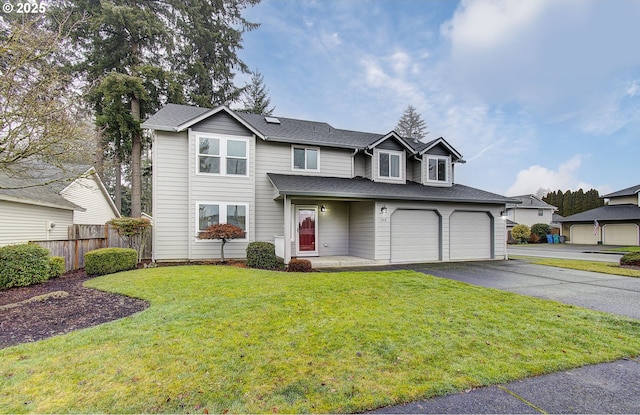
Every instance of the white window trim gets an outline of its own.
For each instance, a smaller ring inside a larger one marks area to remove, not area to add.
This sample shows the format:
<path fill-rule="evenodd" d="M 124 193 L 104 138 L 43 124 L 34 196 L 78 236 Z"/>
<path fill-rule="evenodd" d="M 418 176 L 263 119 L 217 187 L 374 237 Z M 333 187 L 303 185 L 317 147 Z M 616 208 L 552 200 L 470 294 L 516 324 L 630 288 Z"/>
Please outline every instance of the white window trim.
<path fill-rule="evenodd" d="M 195 207 L 195 214 L 194 218 L 195 224 L 195 236 L 196 242 L 207 242 L 218 241 L 214 240 L 199 239 L 198 235 L 201 231 L 199 228 L 199 211 L 200 205 L 218 205 L 219 209 L 219 217 L 220 223 L 227 223 L 227 206 L 232 205 L 244 206 L 246 214 L 246 221 L 245 238 L 233 239 L 239 241 L 249 241 L 249 225 L 250 221 L 249 214 L 249 203 L 241 202 L 229 202 L 207 201 L 197 201 Z"/>
<path fill-rule="evenodd" d="M 427 155 L 426 160 L 426 182 L 433 183 L 442 183 L 442 184 L 450 182 L 450 171 L 449 173 L 451 161 L 449 156 L 435 156 Z M 429 178 L 429 162 L 431 159 L 438 160 L 445 160 L 445 180 L 443 181 L 435 179 L 435 180 Z"/>
<path fill-rule="evenodd" d="M 291 171 L 309 171 L 316 172 L 320 171 L 320 147 L 305 146 L 293 145 L 291 147 Z M 295 168 L 294 161 L 294 149 L 305 149 L 305 169 Z M 311 169 L 307 168 L 307 150 L 317 150 L 317 169 Z"/>
<path fill-rule="evenodd" d="M 240 136 L 215 134 L 208 133 L 194 132 L 195 141 L 196 175 L 216 176 L 235 177 L 240 177 L 244 178 L 249 177 L 250 167 L 250 145 L 249 138 Z M 215 157 L 220 157 L 220 172 L 218 173 L 200 172 L 199 168 L 200 164 L 199 160 L 200 156 L 207 156 L 209 155 L 199 153 L 199 144 L 200 138 L 211 138 L 220 140 L 220 155 Z M 247 167 L 245 175 L 237 174 L 226 174 L 227 164 L 227 158 L 240 159 L 245 159 Z M 244 141 L 246 146 L 246 154 L 245 158 L 232 156 L 228 156 L 227 151 L 227 141 Z"/>
<path fill-rule="evenodd" d="M 406 169 L 404 161 L 404 151 L 391 150 L 387 150 L 379 149 L 375 158 L 376 168 L 376 179 L 381 180 L 390 181 L 405 182 L 405 171 Z M 399 177 L 385 176 L 380 176 L 380 154 L 386 154 L 399 156 Z"/>

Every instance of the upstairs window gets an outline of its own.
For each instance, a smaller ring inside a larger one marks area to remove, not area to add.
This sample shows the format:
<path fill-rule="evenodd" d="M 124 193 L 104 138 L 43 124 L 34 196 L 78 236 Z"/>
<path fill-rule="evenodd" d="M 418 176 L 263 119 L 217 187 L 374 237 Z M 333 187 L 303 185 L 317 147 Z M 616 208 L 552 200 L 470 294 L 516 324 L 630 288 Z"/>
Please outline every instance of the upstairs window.
<path fill-rule="evenodd" d="M 248 176 L 248 140 L 239 138 L 234 138 L 222 136 L 212 136 L 200 135 L 197 137 L 198 147 L 198 173 L 225 175 Z"/>
<path fill-rule="evenodd" d="M 448 158 L 432 157 L 428 157 L 427 161 L 428 163 L 428 181 L 433 182 L 441 182 L 443 183 L 448 182 Z"/>
<path fill-rule="evenodd" d="M 292 147 L 292 170 L 304 170 L 319 171 L 319 148 Z"/>
<path fill-rule="evenodd" d="M 378 151 L 378 174 L 379 178 L 394 179 L 401 180 L 401 157 L 403 154 L 402 152 L 382 151 Z"/>
<path fill-rule="evenodd" d="M 538 209 L 538 216 L 540 217 L 544 216 L 544 209 Z"/>

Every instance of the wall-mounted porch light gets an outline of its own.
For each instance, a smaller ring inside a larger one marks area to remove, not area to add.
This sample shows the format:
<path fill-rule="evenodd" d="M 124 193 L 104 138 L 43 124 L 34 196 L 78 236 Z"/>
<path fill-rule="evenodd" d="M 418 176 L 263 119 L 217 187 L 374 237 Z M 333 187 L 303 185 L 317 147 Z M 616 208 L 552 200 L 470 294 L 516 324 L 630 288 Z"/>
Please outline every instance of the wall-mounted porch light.
<path fill-rule="evenodd" d="M 326 210 L 326 208 L 324 204 L 322 206 L 321 204 L 320 210 L 321 212 L 325 212 Z"/>
<path fill-rule="evenodd" d="M 386 205 L 383 205 L 381 208 L 380 212 L 382 213 L 380 214 L 387 214 L 387 210 L 388 212 Z"/>

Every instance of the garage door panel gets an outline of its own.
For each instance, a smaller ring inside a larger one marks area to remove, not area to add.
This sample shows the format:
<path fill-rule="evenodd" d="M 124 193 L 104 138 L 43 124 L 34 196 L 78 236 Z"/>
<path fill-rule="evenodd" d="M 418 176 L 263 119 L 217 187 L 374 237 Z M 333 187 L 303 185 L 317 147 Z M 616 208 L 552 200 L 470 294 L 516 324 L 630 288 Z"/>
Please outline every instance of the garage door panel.
<path fill-rule="evenodd" d="M 599 229 L 594 236 L 594 224 L 579 224 L 577 225 L 572 225 L 570 229 L 570 242 L 576 244 L 596 244 L 600 239 L 600 231 Z"/>
<path fill-rule="evenodd" d="M 396 210 L 393 214 L 391 220 L 391 262 L 417 262 L 436 261 L 440 259 L 439 251 L 439 245 L 440 241 L 439 232 L 439 217 L 434 211 L 420 210 Z"/>
<path fill-rule="evenodd" d="M 491 220 L 486 212 L 475 212 L 455 211 L 450 218 L 450 259 L 455 260 L 486 259 L 491 259 L 492 255 L 491 248 Z"/>
<path fill-rule="evenodd" d="M 608 224 L 603 226 L 603 244 L 610 245 L 639 245 L 639 232 L 637 224 Z"/>

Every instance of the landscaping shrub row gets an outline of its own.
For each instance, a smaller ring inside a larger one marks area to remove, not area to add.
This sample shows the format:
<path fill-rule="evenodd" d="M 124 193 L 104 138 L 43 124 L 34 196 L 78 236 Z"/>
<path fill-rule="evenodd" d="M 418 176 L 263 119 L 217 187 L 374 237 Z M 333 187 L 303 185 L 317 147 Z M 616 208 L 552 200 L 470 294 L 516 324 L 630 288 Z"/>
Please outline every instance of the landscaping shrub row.
<path fill-rule="evenodd" d="M 0 289 L 24 286 L 39 283 L 63 274 L 65 269 L 64 258 L 60 257 L 49 257 L 49 251 L 37 245 L 27 244 L 23 245 L 15 245 L 5 246 L 0 248 Z"/>
<path fill-rule="evenodd" d="M 85 253 L 84 257 L 85 263 L 85 270 L 88 275 L 93 276 L 104 275 L 127 270 L 135 269 L 138 261 L 138 254 L 135 249 L 127 248 L 102 248 Z"/>
<path fill-rule="evenodd" d="M 622 258 L 620 260 L 620 265 L 631 266 L 640 266 L 640 252 L 631 252 L 624 254 Z"/>

